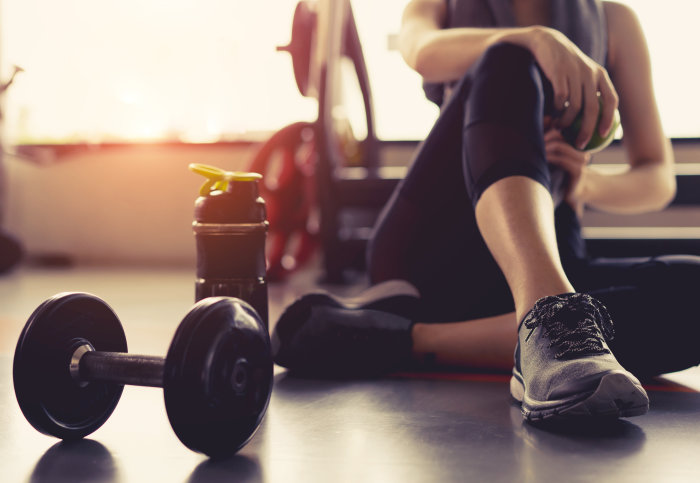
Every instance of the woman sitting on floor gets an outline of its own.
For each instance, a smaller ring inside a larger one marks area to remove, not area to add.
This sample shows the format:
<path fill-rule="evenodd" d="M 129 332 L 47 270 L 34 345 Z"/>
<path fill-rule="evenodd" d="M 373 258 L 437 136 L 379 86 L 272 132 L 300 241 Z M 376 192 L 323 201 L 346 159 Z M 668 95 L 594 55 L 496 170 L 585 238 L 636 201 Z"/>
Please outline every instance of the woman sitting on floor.
<path fill-rule="evenodd" d="M 530 420 L 584 415 L 628 417 L 646 413 L 649 398 L 637 379 L 700 364 L 698 310 L 694 301 L 700 287 L 700 257 L 679 256 L 627 259 L 591 259 L 586 253 L 578 215 L 584 205 L 615 213 L 640 213 L 663 209 L 675 195 L 672 147 L 663 132 L 653 94 L 649 58 L 643 34 L 634 12 L 619 3 L 587 0 L 412 0 L 405 9 L 399 40 L 404 60 L 424 77 L 430 97 L 441 104 L 441 115 L 417 152 L 409 170 L 382 213 L 369 247 L 369 274 L 373 286 L 353 305 L 323 294 L 306 295 L 285 310 L 272 335 L 277 364 L 308 374 L 363 375 L 437 365 L 512 371 L 511 394 L 522 403 L 523 416 Z M 629 166 L 624 172 L 613 174 L 597 171 L 585 149 L 592 137 L 609 135 L 618 106 L 624 133 L 623 142 Z M 580 113 L 583 121 L 572 146 L 561 134 Z"/>

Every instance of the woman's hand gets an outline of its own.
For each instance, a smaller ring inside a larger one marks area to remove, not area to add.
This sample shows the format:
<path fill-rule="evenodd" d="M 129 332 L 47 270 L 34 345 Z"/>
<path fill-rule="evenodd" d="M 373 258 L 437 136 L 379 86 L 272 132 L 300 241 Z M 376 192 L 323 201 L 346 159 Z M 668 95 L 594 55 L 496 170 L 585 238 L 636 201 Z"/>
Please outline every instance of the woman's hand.
<path fill-rule="evenodd" d="M 614 111 L 618 108 L 618 95 L 605 69 L 587 56 L 561 32 L 547 27 L 535 26 L 532 30 L 529 40 L 529 47 L 545 75 L 552 83 L 554 94 L 554 108 L 562 112 L 559 122 L 559 127 L 565 127 L 571 124 L 579 112 L 583 113 L 581 127 L 575 145 L 582 150 L 591 138 L 598 120 L 600 106 L 598 95 L 602 101 L 602 112 L 600 112 L 599 134 L 604 138 L 612 127 Z"/>
<path fill-rule="evenodd" d="M 591 159 L 591 154 L 577 150 L 564 140 L 559 130 L 555 129 L 550 129 L 545 132 L 544 138 L 546 158 L 548 162 L 565 170 L 569 175 L 569 183 L 565 197 L 565 201 L 573 207 L 578 213 L 583 205 L 582 194 L 584 190 L 587 167 Z"/>

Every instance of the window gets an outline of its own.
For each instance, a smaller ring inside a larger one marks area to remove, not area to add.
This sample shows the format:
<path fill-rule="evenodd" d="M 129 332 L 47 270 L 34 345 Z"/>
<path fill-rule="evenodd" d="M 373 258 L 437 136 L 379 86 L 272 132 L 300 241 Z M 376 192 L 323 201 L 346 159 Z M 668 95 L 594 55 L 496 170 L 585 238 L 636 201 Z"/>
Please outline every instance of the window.
<path fill-rule="evenodd" d="M 697 90 L 700 85 L 700 66 L 693 51 L 700 43 L 700 3 L 696 0 L 673 0 L 665 3 L 654 0 L 619 0 L 629 5 L 635 10 L 644 29 L 651 55 L 656 95 L 665 130 L 669 136 L 700 138 L 700 95 Z M 398 32 L 401 13 L 408 0 L 353 0 L 353 6 L 368 65 L 374 96 L 378 137 L 384 139 L 422 139 L 427 133 L 438 113 L 437 109 L 421 96 L 421 81 L 402 61 L 399 54 L 387 40 Z"/>
<path fill-rule="evenodd" d="M 700 111 L 700 94 L 697 89 L 700 84 L 700 68 L 695 50 L 700 44 L 700 3 L 695 0 L 674 0 L 666 2 L 651 0 L 620 0 L 634 9 L 639 18 L 645 33 L 651 57 L 656 96 L 665 130 L 669 136 L 679 138 L 700 138 L 700 122 L 697 115 Z"/>
<path fill-rule="evenodd" d="M 276 46 L 288 43 L 296 0 L 239 1 L 235 0 L 127 0 L 113 1 L 79 0 L 0 0 L 0 78 L 7 79 L 15 63 L 25 69 L 3 99 L 6 140 L 11 143 L 57 143 L 125 141 L 161 141 L 208 142 L 246 138 L 261 139 L 290 122 L 316 119 L 316 100 L 302 97 L 296 89 L 289 56 L 276 51 Z M 422 139 L 427 134 L 439 110 L 423 97 L 420 77 L 408 68 L 392 44 L 407 0 L 352 0 L 373 89 L 377 132 L 379 139 Z M 673 137 L 700 137 L 700 95 L 694 94 L 700 82 L 700 66 L 687 52 L 700 44 L 700 3 L 695 0 L 675 0 L 664 3 L 652 0 L 623 0 L 636 9 L 645 29 L 652 56 L 657 97 L 666 131 Z"/>
<path fill-rule="evenodd" d="M 255 136 L 256 132 L 268 133 L 294 121 L 315 119 L 316 101 L 301 96 L 295 87 L 289 55 L 276 52 L 276 46 L 288 43 L 295 0 L 244 1 L 230 0 L 64 0 L 57 2 L 42 0 L 1 0 L 2 15 L 0 19 L 2 78 L 7 79 L 14 63 L 25 69 L 5 97 L 5 133 L 10 143 L 45 143 L 172 140 L 191 142 L 207 142 Z"/>

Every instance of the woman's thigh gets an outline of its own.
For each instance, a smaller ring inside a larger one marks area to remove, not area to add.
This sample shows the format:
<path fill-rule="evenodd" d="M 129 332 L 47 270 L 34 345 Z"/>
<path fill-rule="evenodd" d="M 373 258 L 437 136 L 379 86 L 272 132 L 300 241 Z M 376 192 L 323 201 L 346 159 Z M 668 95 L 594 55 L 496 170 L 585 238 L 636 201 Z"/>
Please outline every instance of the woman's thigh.
<path fill-rule="evenodd" d="M 477 227 L 472 210 L 457 210 L 448 205 L 428 204 L 429 208 L 406 199 L 397 194 L 390 202 L 376 228 L 369 250 L 370 280 L 375 283 L 394 278 L 401 278 L 409 281 L 416 286 L 421 294 L 421 310 L 415 317 L 422 322 L 449 322 L 483 317 L 513 311 L 512 296 L 502 273 L 485 244 Z"/>

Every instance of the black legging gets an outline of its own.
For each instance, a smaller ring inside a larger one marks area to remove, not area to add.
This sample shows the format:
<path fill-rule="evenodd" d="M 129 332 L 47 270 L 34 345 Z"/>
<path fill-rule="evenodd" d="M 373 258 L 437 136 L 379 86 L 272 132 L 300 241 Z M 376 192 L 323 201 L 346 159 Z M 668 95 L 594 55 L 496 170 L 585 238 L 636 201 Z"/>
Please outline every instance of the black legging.
<path fill-rule="evenodd" d="M 543 115 L 553 114 L 551 85 L 542 73 L 530 52 L 513 44 L 499 44 L 489 49 L 457 85 L 430 133 L 418 150 L 407 174 L 383 211 L 368 249 L 370 280 L 375 283 L 394 278 L 407 279 L 421 292 L 422 307 L 415 319 L 422 322 L 445 322 L 469 320 L 514 311 L 512 295 L 501 271 L 484 242 L 477 227 L 473 207 L 485 189 L 497 180 L 514 175 L 529 176 L 549 189 L 556 204 L 555 223 L 560 254 L 566 273 L 578 291 L 587 292 L 602 301 L 611 313 L 617 334 L 611 346 L 621 363 L 641 377 L 683 369 L 700 363 L 700 320 L 694 298 L 700 294 L 700 257 L 683 256 L 625 259 L 591 259 L 587 256 L 578 218 L 570 207 L 561 201 L 567 174 L 546 162 L 543 137 Z"/>

